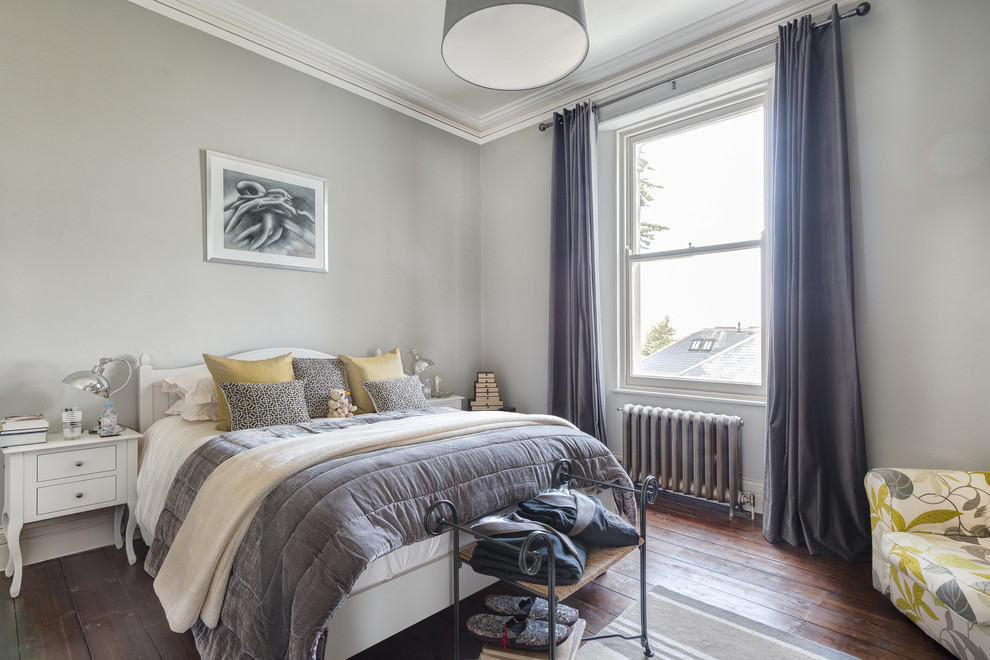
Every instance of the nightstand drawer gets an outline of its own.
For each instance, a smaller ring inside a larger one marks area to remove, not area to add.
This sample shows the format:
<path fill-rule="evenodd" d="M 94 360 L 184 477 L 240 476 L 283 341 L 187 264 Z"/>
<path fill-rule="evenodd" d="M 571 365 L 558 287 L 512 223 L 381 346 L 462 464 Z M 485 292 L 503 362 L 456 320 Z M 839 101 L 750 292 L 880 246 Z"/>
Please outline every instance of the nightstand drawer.
<path fill-rule="evenodd" d="M 108 476 L 37 488 L 37 515 L 44 515 L 83 507 L 87 507 L 115 501 L 117 497 L 116 475 Z"/>
<path fill-rule="evenodd" d="M 41 454 L 37 455 L 37 478 L 38 482 L 69 477 L 86 475 L 115 470 L 117 466 L 117 445 L 100 447 L 85 448 Z"/>

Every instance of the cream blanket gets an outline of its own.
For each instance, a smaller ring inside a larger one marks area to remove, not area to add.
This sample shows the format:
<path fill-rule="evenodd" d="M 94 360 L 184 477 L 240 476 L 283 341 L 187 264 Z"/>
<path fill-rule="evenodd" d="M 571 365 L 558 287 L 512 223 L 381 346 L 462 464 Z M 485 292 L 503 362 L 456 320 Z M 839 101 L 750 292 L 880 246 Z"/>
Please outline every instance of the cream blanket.
<path fill-rule="evenodd" d="M 382 422 L 368 426 L 352 427 L 282 441 L 247 450 L 229 459 L 216 468 L 206 480 L 175 538 L 154 582 L 154 588 L 162 603 L 171 629 L 177 632 L 188 630 L 200 619 L 211 628 L 217 625 L 230 572 L 238 548 L 265 496 L 284 479 L 327 460 L 389 447 L 415 444 L 491 430 L 543 424 L 573 427 L 569 422 L 554 416 L 479 411 L 433 415 Z"/>

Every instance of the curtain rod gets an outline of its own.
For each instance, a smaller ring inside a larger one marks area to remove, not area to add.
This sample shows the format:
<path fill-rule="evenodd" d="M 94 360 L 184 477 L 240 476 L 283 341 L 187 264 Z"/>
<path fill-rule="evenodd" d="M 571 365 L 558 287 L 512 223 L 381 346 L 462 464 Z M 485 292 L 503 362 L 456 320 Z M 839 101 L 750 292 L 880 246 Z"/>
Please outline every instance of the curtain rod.
<path fill-rule="evenodd" d="M 676 86 L 676 80 L 752 53 L 776 45 L 776 40 L 761 43 L 681 73 L 677 75 L 655 82 L 618 96 L 596 104 L 600 108 L 608 106 L 644 92 L 666 84 L 672 84 Z M 868 2 L 862 2 L 855 8 L 839 16 L 840 20 L 856 16 L 866 16 L 870 11 L 872 5 Z M 538 129 L 542 132 L 554 125 L 553 120 L 539 123 Z M 824 23 L 814 26 L 817 30 L 833 23 L 829 20 Z"/>

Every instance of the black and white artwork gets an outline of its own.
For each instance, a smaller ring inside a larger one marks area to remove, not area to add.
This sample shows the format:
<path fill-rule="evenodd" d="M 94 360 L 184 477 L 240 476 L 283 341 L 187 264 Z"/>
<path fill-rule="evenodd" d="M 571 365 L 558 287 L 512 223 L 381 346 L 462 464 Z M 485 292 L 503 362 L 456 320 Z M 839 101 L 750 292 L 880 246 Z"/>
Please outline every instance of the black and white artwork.
<path fill-rule="evenodd" d="M 207 260 L 211 261 L 319 271 L 327 273 L 327 222 L 326 179 L 210 151 L 206 151 L 207 184 Z"/>

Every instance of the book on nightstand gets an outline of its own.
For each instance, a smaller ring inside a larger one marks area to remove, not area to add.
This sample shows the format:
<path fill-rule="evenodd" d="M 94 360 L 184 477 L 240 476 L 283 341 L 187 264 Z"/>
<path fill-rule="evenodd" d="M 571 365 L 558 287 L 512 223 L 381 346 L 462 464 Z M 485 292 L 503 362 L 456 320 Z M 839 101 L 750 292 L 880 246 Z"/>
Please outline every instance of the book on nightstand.
<path fill-rule="evenodd" d="M 10 416 L 4 417 L 0 422 L 0 428 L 2 433 L 21 431 L 32 431 L 47 430 L 49 423 L 41 413 L 32 415 Z"/>
<path fill-rule="evenodd" d="M 478 660 L 519 660 L 544 659 L 548 657 L 548 651 L 535 651 L 502 647 L 496 644 L 485 644 Z M 556 659 L 561 660 L 574 660 L 581 643 L 586 624 L 583 619 L 579 619 L 571 627 L 571 633 L 566 640 L 556 647 Z"/>
<path fill-rule="evenodd" d="M 7 447 L 43 443 L 47 442 L 47 430 L 43 429 L 41 430 L 17 431 L 4 431 L 0 432 L 0 447 Z"/>
<path fill-rule="evenodd" d="M 47 441 L 47 431 L 49 423 L 41 413 L 33 415 L 8 416 L 0 420 L 0 447 L 7 447 L 43 443 Z"/>

